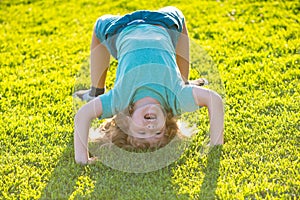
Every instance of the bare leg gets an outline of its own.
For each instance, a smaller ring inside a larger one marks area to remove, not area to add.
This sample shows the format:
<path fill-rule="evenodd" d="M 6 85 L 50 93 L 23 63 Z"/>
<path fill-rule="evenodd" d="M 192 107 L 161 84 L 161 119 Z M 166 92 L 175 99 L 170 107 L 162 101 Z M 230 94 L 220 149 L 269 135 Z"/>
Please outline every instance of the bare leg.
<path fill-rule="evenodd" d="M 100 42 L 96 36 L 94 31 L 93 33 L 91 45 L 91 61 L 90 65 L 91 81 L 92 87 L 99 88 L 105 88 L 105 83 L 107 72 L 110 62 L 110 54 L 106 47 L 102 44 Z"/>
<path fill-rule="evenodd" d="M 89 101 L 99 95 L 103 94 L 105 91 L 105 83 L 107 72 L 110 62 L 110 54 L 106 47 L 102 44 L 101 44 L 99 40 L 96 36 L 95 32 L 93 32 L 91 45 L 90 60 L 90 65 L 91 85 L 91 89 L 87 90 L 82 90 L 75 92 L 74 96 L 76 96 L 85 101 Z"/>
<path fill-rule="evenodd" d="M 189 81 L 189 73 L 190 65 L 189 50 L 190 52 L 189 39 L 188 33 L 185 22 L 183 25 L 183 29 L 178 41 L 176 48 L 176 61 L 183 80 L 186 84 L 188 84 L 200 86 L 207 85 L 208 83 L 208 81 L 204 78 L 199 78 L 195 80 Z"/>
<path fill-rule="evenodd" d="M 186 26 L 186 25 L 184 22 L 182 32 L 178 40 L 178 42 L 176 48 L 176 61 L 183 80 L 185 82 L 187 82 L 189 77 L 189 60 L 190 62 L 189 53 L 189 41 L 188 32 Z"/>

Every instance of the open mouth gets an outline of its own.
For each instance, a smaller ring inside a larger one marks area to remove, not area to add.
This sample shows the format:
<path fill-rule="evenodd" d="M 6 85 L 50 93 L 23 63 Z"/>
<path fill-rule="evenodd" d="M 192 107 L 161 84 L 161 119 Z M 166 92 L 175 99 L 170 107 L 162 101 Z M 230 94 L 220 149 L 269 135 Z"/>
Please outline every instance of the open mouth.
<path fill-rule="evenodd" d="M 144 117 L 145 120 L 150 121 L 156 120 L 157 116 L 155 114 L 151 113 L 147 113 Z"/>

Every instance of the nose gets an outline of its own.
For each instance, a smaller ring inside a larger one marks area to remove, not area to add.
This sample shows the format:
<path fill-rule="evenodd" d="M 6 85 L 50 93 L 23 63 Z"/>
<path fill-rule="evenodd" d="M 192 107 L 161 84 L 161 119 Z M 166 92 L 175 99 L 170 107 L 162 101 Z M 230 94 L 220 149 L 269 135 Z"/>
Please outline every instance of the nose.
<path fill-rule="evenodd" d="M 145 126 L 149 129 L 155 129 L 156 126 L 152 124 L 149 124 Z"/>
<path fill-rule="evenodd" d="M 155 129 L 156 127 L 157 122 L 156 118 L 151 119 L 153 118 L 146 119 L 148 118 L 144 119 L 144 123 L 143 121 L 145 127 L 149 129 Z"/>

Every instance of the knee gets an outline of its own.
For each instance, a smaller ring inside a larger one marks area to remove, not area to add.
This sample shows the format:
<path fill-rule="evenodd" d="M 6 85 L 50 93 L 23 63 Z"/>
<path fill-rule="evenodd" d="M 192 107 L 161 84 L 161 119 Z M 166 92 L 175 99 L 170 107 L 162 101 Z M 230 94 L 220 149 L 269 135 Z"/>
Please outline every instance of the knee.
<path fill-rule="evenodd" d="M 94 27 L 94 33 L 96 34 L 97 38 L 101 41 L 105 40 L 105 35 L 104 35 L 107 29 L 112 23 L 114 21 L 119 18 L 117 17 L 119 16 L 107 14 L 105 15 L 103 15 L 97 19 L 95 24 Z"/>
<path fill-rule="evenodd" d="M 107 14 L 100 16 L 96 21 L 94 27 L 95 28 L 100 28 L 105 27 L 110 24 L 114 16 L 109 14 Z"/>

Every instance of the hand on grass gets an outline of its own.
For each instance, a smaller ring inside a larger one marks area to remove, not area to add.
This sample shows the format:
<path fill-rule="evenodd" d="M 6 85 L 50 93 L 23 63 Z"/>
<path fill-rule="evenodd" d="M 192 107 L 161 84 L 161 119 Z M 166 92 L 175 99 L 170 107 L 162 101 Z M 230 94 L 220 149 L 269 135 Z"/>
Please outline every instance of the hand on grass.
<path fill-rule="evenodd" d="M 92 158 L 88 158 L 87 164 L 95 164 L 98 159 L 97 157 L 90 157 Z"/>

